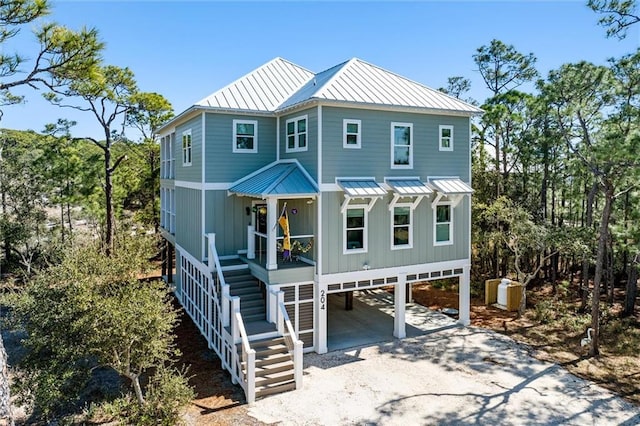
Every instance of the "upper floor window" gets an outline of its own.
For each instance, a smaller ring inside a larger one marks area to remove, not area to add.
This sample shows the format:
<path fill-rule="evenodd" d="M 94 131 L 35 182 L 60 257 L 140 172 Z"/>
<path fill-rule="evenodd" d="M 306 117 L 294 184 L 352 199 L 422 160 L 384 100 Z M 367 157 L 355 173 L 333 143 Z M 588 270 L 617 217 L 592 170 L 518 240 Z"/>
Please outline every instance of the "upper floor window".
<path fill-rule="evenodd" d="M 305 151 L 307 150 L 307 116 L 297 117 L 286 121 L 286 127 L 287 139 L 286 152 Z"/>
<path fill-rule="evenodd" d="M 183 155 L 182 158 L 183 166 L 190 166 L 192 163 L 192 139 L 191 130 L 187 130 L 182 133 L 182 151 Z"/>
<path fill-rule="evenodd" d="M 258 122 L 254 120 L 233 120 L 233 153 L 257 153 L 258 138 L 257 135 L 258 126 Z"/>
<path fill-rule="evenodd" d="M 392 158 L 391 169 L 409 169 L 413 167 L 413 138 L 412 123 L 395 123 L 391 123 L 391 154 Z"/>
<path fill-rule="evenodd" d="M 392 211 L 392 249 L 407 248 L 412 248 L 412 209 L 410 205 L 403 206 L 401 205 L 395 205 Z"/>
<path fill-rule="evenodd" d="M 344 214 L 344 253 L 367 252 L 367 215 L 365 207 L 348 207 Z"/>
<path fill-rule="evenodd" d="M 449 125 L 439 125 L 439 151 L 453 151 L 453 126 Z"/>
<path fill-rule="evenodd" d="M 361 148 L 361 120 L 345 119 L 343 122 L 343 148 Z"/>
<path fill-rule="evenodd" d="M 445 204 L 437 204 L 434 209 L 434 245 L 447 245 L 453 243 L 452 230 L 452 217 L 451 204 L 447 203 Z"/>

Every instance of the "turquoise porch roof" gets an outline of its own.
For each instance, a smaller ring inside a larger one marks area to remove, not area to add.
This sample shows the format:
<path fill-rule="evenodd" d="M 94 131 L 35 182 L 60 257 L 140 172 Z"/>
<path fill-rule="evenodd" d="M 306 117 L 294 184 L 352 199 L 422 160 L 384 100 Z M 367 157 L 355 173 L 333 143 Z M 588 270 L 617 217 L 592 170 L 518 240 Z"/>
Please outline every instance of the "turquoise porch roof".
<path fill-rule="evenodd" d="M 315 183 L 299 163 L 295 162 L 284 162 L 280 163 L 276 163 L 253 173 L 241 179 L 232 185 L 228 192 L 232 194 L 257 198 L 265 198 L 274 196 L 280 198 L 295 197 L 310 197 L 318 195 L 318 189 Z"/>

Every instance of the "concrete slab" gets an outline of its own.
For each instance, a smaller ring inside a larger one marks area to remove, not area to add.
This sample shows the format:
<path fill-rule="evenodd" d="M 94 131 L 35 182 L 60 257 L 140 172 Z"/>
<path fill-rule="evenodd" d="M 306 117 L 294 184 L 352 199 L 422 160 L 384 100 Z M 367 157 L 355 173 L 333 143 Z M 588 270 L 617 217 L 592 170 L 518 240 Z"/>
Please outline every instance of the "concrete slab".
<path fill-rule="evenodd" d="M 344 309 L 345 293 L 330 294 L 328 298 L 327 331 L 328 329 L 327 343 L 329 351 L 345 349 L 363 345 L 389 341 L 393 341 L 394 315 L 394 295 L 384 290 L 367 290 L 355 292 L 353 302 L 353 310 L 348 311 Z M 455 326 L 456 321 L 440 313 L 431 311 L 423 306 L 409 302 L 406 306 L 406 329 L 407 337 L 415 337 L 427 334 L 436 330 Z"/>

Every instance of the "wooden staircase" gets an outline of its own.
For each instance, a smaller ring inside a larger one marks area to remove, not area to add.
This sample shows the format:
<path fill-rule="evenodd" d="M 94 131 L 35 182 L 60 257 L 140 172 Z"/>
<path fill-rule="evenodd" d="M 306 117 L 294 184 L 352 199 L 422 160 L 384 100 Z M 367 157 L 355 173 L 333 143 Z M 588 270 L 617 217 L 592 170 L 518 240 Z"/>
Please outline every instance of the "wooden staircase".
<path fill-rule="evenodd" d="M 256 398 L 289 391 L 295 389 L 294 364 L 293 359 L 282 337 L 264 339 L 250 342 L 251 348 L 256 351 L 255 384 L 256 389 L 255 394 Z M 242 367 L 246 369 L 244 362 Z"/>
<path fill-rule="evenodd" d="M 284 337 L 278 336 L 276 331 L 271 331 L 274 324 L 268 324 L 266 320 L 266 305 L 264 296 L 258 280 L 253 276 L 248 268 L 237 268 L 224 270 L 224 278 L 229 287 L 229 294 L 240 298 L 240 312 L 247 331 L 250 346 L 255 352 L 255 397 L 259 398 L 296 389 L 294 362 L 293 356 L 286 344 Z M 236 349 L 238 356 L 242 357 L 242 344 L 237 344 Z M 247 374 L 246 362 L 242 362 L 242 368 L 245 375 Z"/>
<path fill-rule="evenodd" d="M 264 296 L 260 287 L 259 282 L 250 272 L 251 271 L 247 268 L 224 271 L 225 280 L 230 287 L 230 292 L 231 296 L 236 296 L 240 297 L 240 311 L 245 322 L 266 321 L 266 308 Z"/>

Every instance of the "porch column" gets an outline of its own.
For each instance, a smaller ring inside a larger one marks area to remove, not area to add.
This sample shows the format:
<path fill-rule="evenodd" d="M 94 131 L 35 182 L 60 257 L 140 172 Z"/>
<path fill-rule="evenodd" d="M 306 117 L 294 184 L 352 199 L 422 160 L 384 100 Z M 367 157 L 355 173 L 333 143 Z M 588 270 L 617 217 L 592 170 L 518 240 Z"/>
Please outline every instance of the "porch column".
<path fill-rule="evenodd" d="M 317 354 L 323 354 L 328 352 L 327 343 L 327 319 L 328 305 L 327 284 L 316 281 L 315 284 L 315 296 L 314 298 L 316 323 L 315 324 L 315 346 Z"/>
<path fill-rule="evenodd" d="M 463 274 L 459 278 L 459 316 L 458 323 L 462 325 L 466 326 L 470 324 L 470 265 L 463 266 Z"/>
<path fill-rule="evenodd" d="M 254 234 L 256 228 L 252 225 L 248 225 L 247 230 L 247 259 L 255 259 L 255 238 L 256 238 Z"/>
<path fill-rule="evenodd" d="M 406 273 L 401 273 L 398 275 L 398 279 L 394 289 L 394 331 L 393 335 L 397 338 L 402 338 L 406 337 L 405 316 L 406 294 Z"/>
<path fill-rule="evenodd" d="M 266 270 L 273 270 L 277 269 L 277 243 L 276 239 L 277 233 L 277 222 L 279 215 L 277 198 L 273 197 L 269 197 L 267 200 L 267 255 Z"/>

